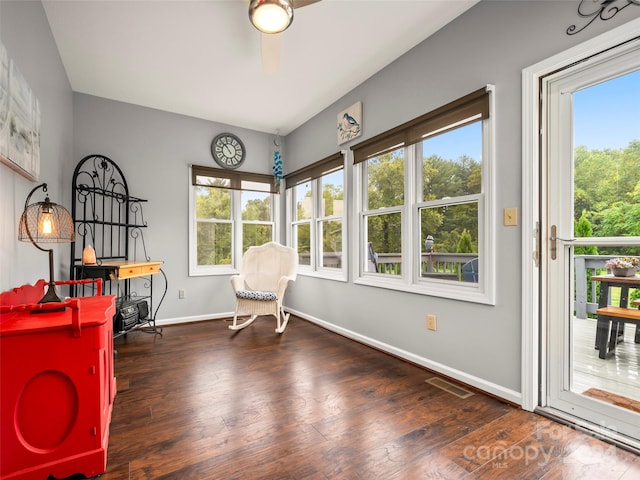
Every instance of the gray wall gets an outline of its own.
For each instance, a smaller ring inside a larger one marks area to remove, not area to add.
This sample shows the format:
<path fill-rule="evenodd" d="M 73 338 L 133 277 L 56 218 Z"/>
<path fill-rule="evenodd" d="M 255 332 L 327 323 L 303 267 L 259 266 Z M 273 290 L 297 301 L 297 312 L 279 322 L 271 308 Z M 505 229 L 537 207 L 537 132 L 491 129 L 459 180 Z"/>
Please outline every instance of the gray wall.
<path fill-rule="evenodd" d="M 189 189 L 189 164 L 216 166 L 210 154 L 210 144 L 216 134 L 227 131 L 237 134 L 243 141 L 247 150 L 247 158 L 239 170 L 271 174 L 271 147 L 272 135 L 137 106 L 82 94 L 74 94 L 74 162 L 67 165 L 66 188 L 70 192 L 73 170 L 78 161 L 88 155 L 101 154 L 111 158 L 122 170 L 127 180 L 130 194 L 148 200 L 143 206 L 145 219 L 148 225 L 144 233 L 148 255 L 154 260 L 161 260 L 169 283 L 167 295 L 158 313 L 158 319 L 193 320 L 231 313 L 234 307 L 234 300 L 228 276 L 188 277 Z M 178 289 L 185 289 L 185 299 L 178 300 Z M 161 279 L 156 275 L 156 286 L 163 287 Z"/>
<path fill-rule="evenodd" d="M 418 361 L 499 393 L 520 393 L 521 346 L 521 227 L 502 227 L 502 208 L 521 207 L 521 75 L 522 69 L 639 16 L 640 8 L 632 5 L 607 22 L 597 21 L 576 36 L 566 36 L 567 26 L 587 23 L 576 14 L 579 1 L 482 1 L 443 29 L 287 136 L 286 168 L 289 172 L 337 151 L 335 131 L 336 114 L 357 101 L 363 102 L 363 136 L 346 145 L 354 144 L 407 121 L 490 83 L 496 85 L 496 207 L 497 229 L 494 236 L 498 258 L 496 306 L 488 306 L 329 281 L 299 276 L 287 299 L 287 306 L 345 331 Z M 426 313 L 438 314 L 438 332 L 430 332 L 425 329 Z M 350 243 L 355 238 L 352 224 L 349 229 Z"/>
<path fill-rule="evenodd" d="M 43 182 L 47 183 L 51 201 L 69 207 L 70 203 L 69 195 L 63 190 L 64 166 L 73 158 L 72 143 L 72 91 L 56 47 L 42 4 L 35 1 L 11 1 L 1 0 L 0 5 L 0 39 L 40 103 L 41 113 L 41 159 L 40 181 L 35 183 L 16 173 L 4 165 L 0 165 L 0 292 L 24 284 L 33 283 L 40 278 L 48 279 L 48 255 L 27 242 L 18 242 L 17 237 L 17 228 L 26 198 L 32 188 Z M 57 279 L 67 278 L 68 264 L 68 245 L 53 245 Z M 44 201 L 43 193 L 40 189 L 31 201 Z"/>
<path fill-rule="evenodd" d="M 50 182 L 52 199 L 69 206 L 72 170 L 83 156 L 99 152 L 112 158 L 125 171 L 132 194 L 150 200 L 144 209 L 149 226 L 146 236 L 148 251 L 153 258 L 164 261 L 170 290 L 158 317 L 167 321 L 204 318 L 228 314 L 233 306 L 228 276 L 188 277 L 188 164 L 213 165 L 208 149 L 212 137 L 223 130 L 233 131 L 246 142 L 249 156 L 242 170 L 270 173 L 270 135 L 84 95 L 71 93 L 40 2 L 1 2 L 1 39 L 43 104 L 42 179 Z M 577 13 L 578 1 L 533 1 L 483 1 L 285 138 L 285 169 L 291 171 L 338 151 L 335 138 L 336 114 L 356 101 L 363 101 L 364 133 L 360 141 L 424 113 L 489 83 L 496 84 L 497 172 L 496 215 L 500 218 L 503 207 L 521 207 L 521 69 L 639 16 L 640 7 L 631 6 L 608 22 L 597 21 L 578 36 L 566 36 L 567 26 L 581 21 Z M 353 273 L 347 283 L 300 276 L 290 289 L 286 303 L 293 309 L 330 327 L 514 399 L 520 391 L 521 228 L 498 226 L 494 236 L 499 254 L 496 306 L 486 306 L 352 284 Z M 15 240 L 15 230 L 24 199 L 33 184 L 2 166 L 2 216 L 2 290 L 46 276 L 46 256 Z M 427 332 L 424 320 L 425 313 L 438 314 L 438 332 Z M 58 260 L 68 262 L 68 247 L 59 248 Z M 186 300 L 177 300 L 177 289 L 186 289 Z M 354 230 L 350 225 L 348 233 L 351 242 Z"/>

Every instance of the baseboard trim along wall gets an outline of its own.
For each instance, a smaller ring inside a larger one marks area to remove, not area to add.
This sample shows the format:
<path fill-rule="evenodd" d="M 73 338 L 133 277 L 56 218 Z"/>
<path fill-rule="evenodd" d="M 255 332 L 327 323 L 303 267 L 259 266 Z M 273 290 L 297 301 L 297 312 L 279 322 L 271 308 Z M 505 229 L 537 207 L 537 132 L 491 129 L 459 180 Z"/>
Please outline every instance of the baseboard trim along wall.
<path fill-rule="evenodd" d="M 290 313 L 329 330 L 356 341 L 416 364 L 443 375 L 459 381 L 496 397 L 500 398 L 517 405 L 521 405 L 522 399 L 521 393 L 468 374 L 439 363 L 365 336 L 295 310 L 287 309 Z"/>
<path fill-rule="evenodd" d="M 285 311 L 347 338 L 372 347 L 456 380 L 514 404 L 521 405 L 522 401 L 521 393 L 501 386 L 477 377 L 469 375 L 464 372 L 451 368 L 445 365 L 428 359 L 365 336 L 296 310 L 285 308 Z M 164 326 L 208 320 L 227 319 L 233 317 L 233 312 L 164 319 L 155 321 L 158 326 Z"/>
<path fill-rule="evenodd" d="M 157 326 L 167 326 L 185 323 L 191 323 L 195 322 L 211 320 L 215 320 L 233 318 L 234 312 L 229 312 L 225 313 L 211 314 L 183 317 L 177 317 L 157 320 L 156 323 Z"/>

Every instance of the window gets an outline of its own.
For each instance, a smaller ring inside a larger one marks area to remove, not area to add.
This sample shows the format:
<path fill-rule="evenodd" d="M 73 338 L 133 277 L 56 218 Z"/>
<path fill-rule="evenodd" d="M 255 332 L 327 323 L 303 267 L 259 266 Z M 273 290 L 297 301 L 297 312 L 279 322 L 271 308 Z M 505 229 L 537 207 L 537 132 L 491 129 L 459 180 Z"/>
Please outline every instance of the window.
<path fill-rule="evenodd" d="M 493 87 L 486 87 L 353 147 L 358 193 L 359 269 L 356 282 L 361 283 L 483 303 L 493 304 L 493 251 L 491 238 L 493 221 L 491 178 L 493 155 L 491 104 Z"/>
<path fill-rule="evenodd" d="M 404 207 L 405 189 L 405 168 L 404 147 L 372 158 L 365 163 L 364 176 L 366 183 L 363 216 L 363 224 L 368 257 L 365 269 L 369 272 L 375 272 L 399 275 L 401 271 L 402 241 L 402 215 Z"/>
<path fill-rule="evenodd" d="M 190 237 L 190 275 L 228 274 L 234 271 L 238 261 L 249 246 L 262 244 L 275 239 L 275 212 L 277 212 L 277 201 L 271 176 L 223 170 L 206 167 L 191 166 Z"/>
<path fill-rule="evenodd" d="M 346 279 L 346 271 L 344 220 L 345 211 L 344 204 L 345 193 L 344 188 L 344 160 L 342 154 L 337 153 L 327 158 L 286 176 L 289 227 L 289 234 L 292 246 L 297 249 L 299 256 L 300 274 L 315 274 L 333 278 Z"/>
<path fill-rule="evenodd" d="M 297 249 L 299 257 L 299 265 L 311 266 L 311 228 L 313 212 L 313 205 L 311 181 L 292 187 L 295 204 L 292 214 L 293 220 L 291 224 L 292 232 L 291 236 L 292 240 L 292 246 Z"/>

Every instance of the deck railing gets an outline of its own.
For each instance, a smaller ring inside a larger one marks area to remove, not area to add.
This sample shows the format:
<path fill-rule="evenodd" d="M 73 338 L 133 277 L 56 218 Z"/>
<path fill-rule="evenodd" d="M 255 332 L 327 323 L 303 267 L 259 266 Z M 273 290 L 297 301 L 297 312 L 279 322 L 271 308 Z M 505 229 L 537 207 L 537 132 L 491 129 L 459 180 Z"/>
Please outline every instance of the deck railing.
<path fill-rule="evenodd" d="M 574 258 L 575 274 L 575 289 L 574 310 L 576 318 L 588 319 L 588 314 L 595 314 L 598 307 L 598 293 L 599 283 L 590 280 L 593 275 L 604 274 L 608 273 L 605 264 L 609 259 L 618 257 L 615 255 L 576 255 Z"/>
<path fill-rule="evenodd" d="M 326 268 L 341 268 L 342 264 L 342 254 L 338 252 L 323 252 L 323 266 Z M 299 265 L 311 265 L 310 255 L 309 253 L 299 253 Z"/>
<path fill-rule="evenodd" d="M 477 254 L 469 253 L 423 253 L 421 257 L 421 271 L 423 276 L 437 277 L 458 280 L 462 280 L 462 266 L 477 257 Z M 401 269 L 402 255 L 399 253 L 377 253 L 377 259 L 378 273 L 394 275 L 401 275 Z M 323 266 L 331 268 L 341 268 L 341 253 L 325 252 L 323 256 Z M 302 265 L 310 265 L 310 254 L 299 254 L 299 263 Z"/>
<path fill-rule="evenodd" d="M 437 277 L 455 280 L 462 280 L 462 266 L 477 257 L 479 255 L 472 253 L 423 253 L 421 256 L 421 272 L 423 276 Z M 376 261 L 379 273 L 400 275 L 401 269 L 402 256 L 398 253 L 378 253 Z"/>
<path fill-rule="evenodd" d="M 597 298 L 599 288 L 597 282 L 591 281 L 593 275 L 608 273 L 605 266 L 607 260 L 617 257 L 613 255 L 576 255 L 574 259 L 575 273 L 575 289 L 574 308 L 576 318 L 588 319 L 588 314 L 595 314 L 598 307 Z M 442 278 L 462 281 L 462 266 L 478 256 L 477 254 L 463 253 L 423 253 L 421 257 L 421 272 L 424 277 Z M 377 260 L 378 272 L 383 274 L 400 275 L 402 256 L 398 253 L 377 253 Z M 325 267 L 334 268 L 340 268 L 342 257 L 341 253 L 325 252 L 323 260 Z M 309 266 L 309 254 L 300 254 L 300 264 Z"/>

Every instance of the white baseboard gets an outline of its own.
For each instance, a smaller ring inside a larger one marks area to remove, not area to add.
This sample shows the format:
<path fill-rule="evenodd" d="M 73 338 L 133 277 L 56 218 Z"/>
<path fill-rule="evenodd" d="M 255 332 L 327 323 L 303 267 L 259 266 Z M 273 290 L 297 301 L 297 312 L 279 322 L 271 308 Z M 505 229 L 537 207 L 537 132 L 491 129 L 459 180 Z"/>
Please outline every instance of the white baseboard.
<path fill-rule="evenodd" d="M 335 333 L 393 355 L 429 369 L 500 398 L 518 405 L 522 404 L 522 394 L 485 380 L 417 355 L 346 329 L 296 310 L 284 307 L 286 311 Z M 233 312 L 186 317 L 181 317 L 159 320 L 155 323 L 159 326 L 164 326 L 208 320 L 214 320 L 233 317 Z"/>
<path fill-rule="evenodd" d="M 157 326 L 167 326 L 185 323 L 189 323 L 210 320 L 215 320 L 229 318 L 233 318 L 233 312 L 226 313 L 222 313 L 184 317 L 179 317 L 157 320 L 156 323 Z"/>
<path fill-rule="evenodd" d="M 328 330 L 395 356 L 406 360 L 476 388 L 497 397 L 521 406 L 522 398 L 521 393 L 468 374 L 439 363 L 376 340 L 346 329 L 325 321 L 295 310 L 289 309 L 285 309 L 294 315 L 316 324 Z"/>

